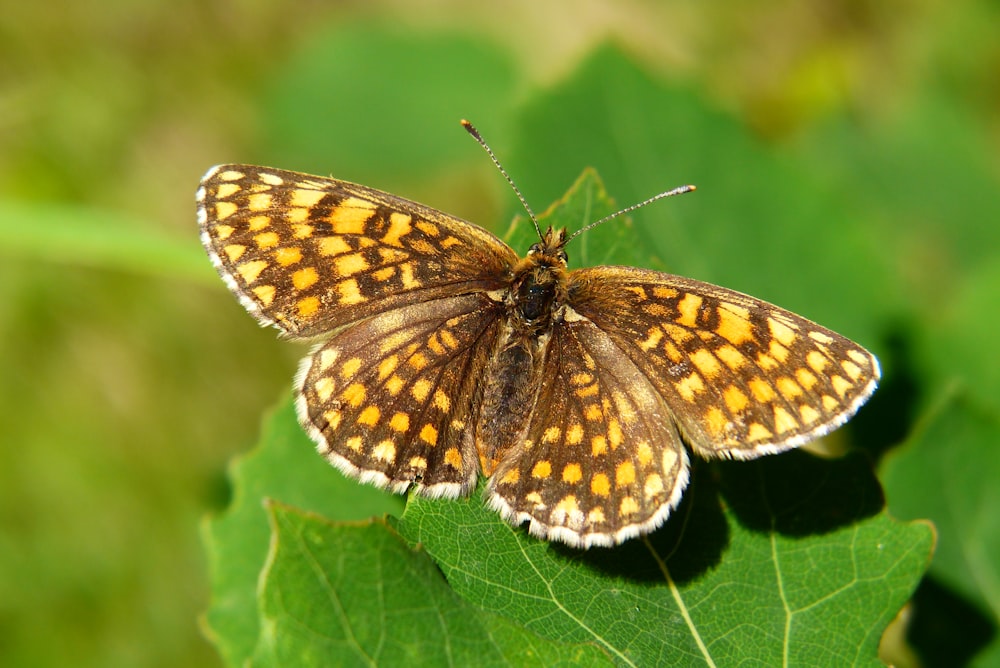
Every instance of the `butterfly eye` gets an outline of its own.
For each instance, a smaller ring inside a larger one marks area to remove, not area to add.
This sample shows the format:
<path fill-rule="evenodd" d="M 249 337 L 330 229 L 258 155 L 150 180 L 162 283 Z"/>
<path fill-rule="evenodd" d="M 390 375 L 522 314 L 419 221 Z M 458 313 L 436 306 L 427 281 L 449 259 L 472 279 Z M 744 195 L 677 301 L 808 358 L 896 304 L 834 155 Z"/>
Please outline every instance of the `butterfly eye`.
<path fill-rule="evenodd" d="M 565 250 L 560 249 L 558 252 L 558 257 L 561 262 L 566 263 L 568 262 L 568 255 Z"/>
<path fill-rule="evenodd" d="M 527 253 L 528 256 L 535 255 L 542 251 L 540 243 L 534 243 L 529 249 Z"/>

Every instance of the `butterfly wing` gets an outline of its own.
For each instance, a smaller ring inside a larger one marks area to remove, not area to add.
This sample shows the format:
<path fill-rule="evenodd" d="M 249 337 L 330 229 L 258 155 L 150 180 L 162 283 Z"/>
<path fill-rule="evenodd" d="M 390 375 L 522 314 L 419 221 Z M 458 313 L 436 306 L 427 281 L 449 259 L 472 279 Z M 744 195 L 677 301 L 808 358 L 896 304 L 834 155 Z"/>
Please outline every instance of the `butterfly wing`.
<path fill-rule="evenodd" d="M 375 316 L 340 331 L 319 346 L 303 362 L 298 379 L 299 391 L 297 405 L 300 421 L 330 462 L 348 475 L 399 493 L 411 486 L 428 495 L 454 497 L 468 492 L 476 483 L 479 463 L 468 419 L 475 398 L 474 385 L 483 372 L 498 333 L 500 305 L 482 294 L 468 294 L 413 304 Z"/>
<path fill-rule="evenodd" d="M 802 317 L 752 297 L 706 283 L 648 270 L 625 267 L 594 267 L 570 273 L 569 302 L 573 310 L 599 327 L 648 379 L 662 396 L 685 439 L 699 455 L 747 459 L 796 447 L 843 424 L 872 395 L 879 377 L 878 362 L 871 353 L 849 340 Z"/>
<path fill-rule="evenodd" d="M 221 165 L 208 170 L 197 193 L 198 213 L 202 241 L 224 281 L 261 324 L 276 326 L 291 338 L 311 338 L 373 314 L 440 297 L 503 287 L 517 258 L 513 250 L 486 230 L 422 205 L 360 185 L 281 170 L 243 165 Z"/>
<path fill-rule="evenodd" d="M 678 502 L 688 479 L 688 458 L 675 424 L 661 394 L 607 335 L 590 322 L 579 318 L 556 325 L 549 345 L 539 394 L 525 440 L 506 455 L 490 479 L 487 491 L 491 505 L 514 524 L 529 520 L 529 531 L 540 538 L 565 542 L 573 546 L 614 545 L 659 526 Z"/>

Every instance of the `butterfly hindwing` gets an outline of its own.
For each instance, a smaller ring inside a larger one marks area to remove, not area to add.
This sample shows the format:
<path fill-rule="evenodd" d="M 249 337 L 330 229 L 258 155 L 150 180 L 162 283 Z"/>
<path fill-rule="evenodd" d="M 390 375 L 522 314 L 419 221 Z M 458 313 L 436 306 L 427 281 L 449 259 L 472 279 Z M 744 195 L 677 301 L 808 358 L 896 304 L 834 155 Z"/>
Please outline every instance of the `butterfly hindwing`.
<path fill-rule="evenodd" d="M 401 492 L 411 486 L 432 496 L 458 496 L 475 486 L 480 465 L 468 428 L 474 395 L 474 382 L 481 377 L 496 335 L 498 321 L 496 304 L 482 295 L 471 294 L 418 303 L 375 316 L 339 332 L 317 347 L 303 362 L 299 375 L 298 413 L 302 424 L 318 444 L 320 452 L 342 471 L 364 481 Z"/>
<path fill-rule="evenodd" d="M 527 519 L 531 533 L 582 547 L 617 544 L 628 538 L 649 531 L 662 523 L 680 498 L 688 480 L 688 457 L 664 399 L 605 333 L 583 318 L 556 325 L 549 345 L 540 392 L 524 443 L 509 452 L 489 482 L 490 503 L 504 516 L 518 523 Z"/>

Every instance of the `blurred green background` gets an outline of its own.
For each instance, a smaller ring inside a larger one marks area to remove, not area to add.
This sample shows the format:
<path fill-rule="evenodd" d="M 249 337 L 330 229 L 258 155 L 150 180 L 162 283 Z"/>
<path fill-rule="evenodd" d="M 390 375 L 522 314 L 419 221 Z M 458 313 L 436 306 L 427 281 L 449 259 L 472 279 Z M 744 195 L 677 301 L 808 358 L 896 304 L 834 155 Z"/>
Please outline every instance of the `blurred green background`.
<path fill-rule="evenodd" d="M 621 205 L 688 181 L 700 186 L 691 204 L 659 203 L 636 214 L 658 267 L 740 289 L 790 308 L 860 341 L 881 357 L 886 378 L 871 408 L 860 414 L 855 442 L 869 448 L 885 482 L 890 510 L 903 519 L 930 517 L 940 529 L 937 559 L 910 612 L 927 646 L 905 657 L 914 665 L 953 665 L 978 652 L 979 665 L 1000 665 L 996 636 L 1000 604 L 1000 492 L 1000 315 L 1000 7 L 994 2 L 841 2 L 681 3 L 627 2 L 469 3 L 169 2 L 7 3 L 0 17 L 0 664 L 100 666 L 220 665 L 197 620 L 208 605 L 208 577 L 198 523 L 228 503 L 227 462 L 254 442 L 262 412 L 286 394 L 301 348 L 256 327 L 213 272 L 198 242 L 192 197 L 201 173 L 218 162 L 253 162 L 364 182 L 501 230 L 517 209 L 509 190 L 457 121 L 471 118 L 491 143 L 537 211 L 562 194 L 586 165 L 596 167 Z"/>

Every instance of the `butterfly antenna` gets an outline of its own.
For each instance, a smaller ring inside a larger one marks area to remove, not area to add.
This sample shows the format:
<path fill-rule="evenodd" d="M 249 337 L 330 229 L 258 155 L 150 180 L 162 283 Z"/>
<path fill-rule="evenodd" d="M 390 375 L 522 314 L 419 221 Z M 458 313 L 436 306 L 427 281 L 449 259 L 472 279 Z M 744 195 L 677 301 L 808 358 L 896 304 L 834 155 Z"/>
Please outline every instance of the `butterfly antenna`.
<path fill-rule="evenodd" d="M 597 221 L 589 224 L 570 235 L 566 241 L 567 243 L 574 238 L 584 232 L 620 216 L 626 214 L 660 199 L 668 197 L 682 194 L 696 190 L 695 185 L 684 185 L 665 192 L 660 193 L 647 199 L 620 210 Z"/>
<path fill-rule="evenodd" d="M 477 141 L 487 153 L 497 168 L 506 180 L 520 201 L 530 218 L 538 234 L 539 238 L 543 237 L 535 214 L 526 200 L 497 158 L 494 153 L 476 129 L 469 121 L 462 119 L 461 124 Z"/>

